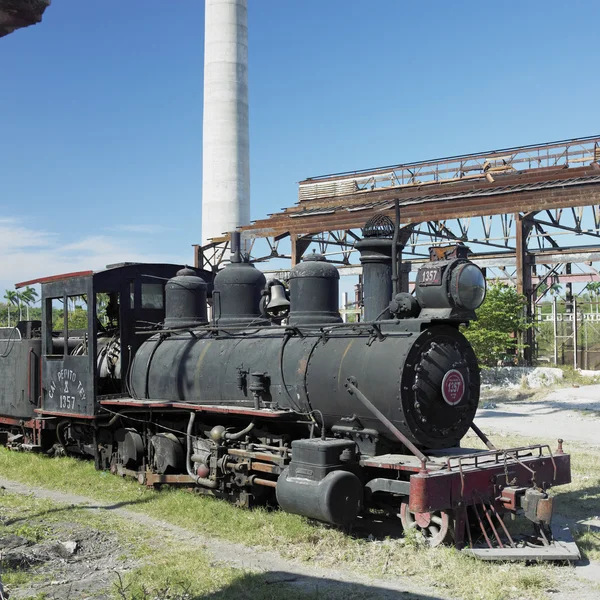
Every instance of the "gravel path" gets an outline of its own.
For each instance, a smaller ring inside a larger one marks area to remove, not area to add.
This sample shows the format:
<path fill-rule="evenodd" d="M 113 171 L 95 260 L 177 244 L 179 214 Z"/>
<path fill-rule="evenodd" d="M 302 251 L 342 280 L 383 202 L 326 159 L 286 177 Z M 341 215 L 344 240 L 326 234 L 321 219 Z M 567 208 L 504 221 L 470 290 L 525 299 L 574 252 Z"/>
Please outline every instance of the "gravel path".
<path fill-rule="evenodd" d="M 482 430 L 491 429 L 535 437 L 543 436 L 553 440 L 560 438 L 566 440 L 565 449 L 568 450 L 568 442 L 573 441 L 600 447 L 600 384 L 576 388 L 566 388 L 553 391 L 540 400 L 530 401 L 502 401 L 502 391 L 498 390 L 493 400 L 482 401 L 482 408 L 477 412 L 476 422 Z"/>

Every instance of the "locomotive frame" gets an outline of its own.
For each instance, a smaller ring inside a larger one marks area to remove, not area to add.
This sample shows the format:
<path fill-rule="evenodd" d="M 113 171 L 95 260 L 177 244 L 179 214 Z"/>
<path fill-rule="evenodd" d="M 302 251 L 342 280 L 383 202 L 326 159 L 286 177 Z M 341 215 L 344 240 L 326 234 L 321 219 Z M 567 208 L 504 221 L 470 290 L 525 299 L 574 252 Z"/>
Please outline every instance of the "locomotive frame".
<path fill-rule="evenodd" d="M 417 277 L 416 294 L 391 294 L 392 239 L 364 239 L 360 244 L 369 300 L 365 310 L 372 320 L 343 325 L 337 311 L 337 270 L 318 257 L 293 269 L 287 294 L 279 281 L 270 282 L 234 248 L 231 264 L 217 275 L 161 264 L 120 264 L 99 272 L 74 273 L 21 283 L 42 285 L 42 322 L 20 322 L 14 330 L 0 330 L 0 425 L 8 448 L 93 458 L 96 468 L 131 477 L 148 486 L 181 485 L 243 505 L 276 501 L 282 509 L 346 527 L 360 515 L 374 509 L 400 517 L 404 529 L 418 528 L 433 546 L 450 540 L 481 559 L 579 559 L 576 546 L 552 538 L 552 501 L 547 489 L 570 482 L 570 458 L 560 443 L 554 453 L 548 444 L 498 450 L 473 422 L 479 394 L 479 371 L 472 352 L 457 327 L 472 320 L 481 297 L 478 269 L 468 260 L 465 248 L 436 249 Z M 503 515 L 519 513 L 533 523 L 533 535 L 519 542 L 505 525 Z M 87 299 L 87 324 L 79 330 L 69 331 L 69 299 L 83 296 Z M 459 448 L 459 441 L 470 427 L 487 445 L 486 451 Z M 65 309 L 61 329 L 53 323 L 53 301 Z M 100 296 L 107 300 L 105 324 L 100 322 Z M 213 304 L 213 319 L 206 317 L 207 293 Z M 289 308 L 288 323 L 280 323 Z"/>

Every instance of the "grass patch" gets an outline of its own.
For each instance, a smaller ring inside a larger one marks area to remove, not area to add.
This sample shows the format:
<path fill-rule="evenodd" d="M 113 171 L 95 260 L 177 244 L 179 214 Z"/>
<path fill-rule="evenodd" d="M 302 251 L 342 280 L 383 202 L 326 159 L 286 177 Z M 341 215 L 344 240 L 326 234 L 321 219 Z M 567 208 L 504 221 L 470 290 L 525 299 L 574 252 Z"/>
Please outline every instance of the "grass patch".
<path fill-rule="evenodd" d="M 31 581 L 31 577 L 30 573 L 26 570 L 22 569 L 13 569 L 6 567 L 2 570 L 2 581 L 5 586 L 9 589 L 21 585 L 23 585 Z"/>
<path fill-rule="evenodd" d="M 146 514 L 199 533 L 249 545 L 280 550 L 284 557 L 301 560 L 324 567 L 343 568 L 379 577 L 409 577 L 416 583 L 435 587 L 444 593 L 466 600 L 506 600 L 516 597 L 531 599 L 544 597 L 546 590 L 552 587 L 559 568 L 546 564 L 536 565 L 484 563 L 463 555 L 452 548 L 433 549 L 395 539 L 374 540 L 353 538 L 338 529 L 312 522 L 300 516 L 261 509 L 243 510 L 209 497 L 200 497 L 181 490 L 150 491 L 134 482 L 96 471 L 91 463 L 65 458 L 55 459 L 0 450 L 0 471 L 5 477 L 29 484 L 83 495 Z M 183 598 L 189 588 L 206 594 L 212 589 L 216 597 L 290 598 L 290 592 L 266 582 L 264 577 L 210 564 L 205 556 L 178 547 L 156 556 L 143 540 L 137 540 L 138 555 L 144 558 L 144 566 L 124 577 L 121 590 L 127 599 L 145 598 L 144 593 L 169 588 L 170 592 Z M 203 572 L 209 572 L 212 581 L 219 581 L 219 586 L 213 587 L 204 579 Z M 251 588 L 258 595 L 250 596 L 240 593 Z M 294 596 L 302 597 L 302 590 L 294 590 Z M 198 567 L 190 568 L 193 561 Z M 232 590 L 240 590 L 236 596 Z"/>
<path fill-rule="evenodd" d="M 113 596 L 122 600 L 148 600 L 152 598 L 168 598 L 172 600 L 189 600 L 205 598 L 272 600 L 287 600 L 291 597 L 306 600 L 315 599 L 340 600 L 348 598 L 348 591 L 323 589 L 315 591 L 291 590 L 287 585 L 282 586 L 277 583 L 293 582 L 294 578 L 283 574 L 270 579 L 268 574 L 216 566 L 204 556 L 199 557 L 196 550 L 176 548 L 172 546 L 146 565 L 114 582 Z M 374 593 L 366 588 L 364 592 L 352 593 L 352 598 L 368 600 Z"/>
<path fill-rule="evenodd" d="M 566 367 L 560 367 L 563 372 L 563 378 L 562 383 L 566 386 L 573 385 L 577 385 L 581 386 L 599 384 L 600 382 L 600 375 L 582 375 L 580 371 L 571 367 L 564 366 Z"/>

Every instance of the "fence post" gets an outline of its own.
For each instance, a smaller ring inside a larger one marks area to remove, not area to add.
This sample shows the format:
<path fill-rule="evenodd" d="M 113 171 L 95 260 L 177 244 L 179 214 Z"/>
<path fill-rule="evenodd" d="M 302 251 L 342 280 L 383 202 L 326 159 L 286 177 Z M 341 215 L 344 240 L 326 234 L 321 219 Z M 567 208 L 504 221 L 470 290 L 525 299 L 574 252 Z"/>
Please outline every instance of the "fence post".
<path fill-rule="evenodd" d="M 573 339 L 574 361 L 574 369 L 577 369 L 578 366 L 577 353 L 578 323 L 577 318 L 577 302 L 575 296 L 573 299 Z"/>
<path fill-rule="evenodd" d="M 554 346 L 554 365 L 558 367 L 558 337 L 557 314 L 557 299 L 555 296 L 553 299 L 553 309 L 552 313 L 553 319 Z"/>
<path fill-rule="evenodd" d="M 586 370 L 589 369 L 588 341 L 588 329 L 590 321 L 585 319 L 585 313 L 582 321 L 582 325 L 584 329 L 584 333 L 585 355 L 584 366 Z M 590 303 L 590 315 L 591 313 L 592 307 Z"/>

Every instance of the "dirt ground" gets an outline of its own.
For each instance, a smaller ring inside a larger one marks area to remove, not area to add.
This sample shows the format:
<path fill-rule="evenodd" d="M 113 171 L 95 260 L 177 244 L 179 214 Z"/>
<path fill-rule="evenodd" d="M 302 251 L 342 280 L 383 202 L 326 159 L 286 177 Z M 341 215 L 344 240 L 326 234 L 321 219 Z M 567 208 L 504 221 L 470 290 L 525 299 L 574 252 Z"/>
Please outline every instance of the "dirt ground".
<path fill-rule="evenodd" d="M 52 523 L 48 536 L 37 544 L 19 535 L 3 535 L 0 526 L 0 550 L 4 555 L 5 564 L 29 566 L 31 572 L 37 575 L 15 587 L 11 598 L 48 598 L 65 600 L 91 598 L 100 600 L 115 596 L 115 575 L 136 567 L 136 561 L 115 534 L 71 523 L 66 516 L 64 522 Z M 336 588 L 350 598 L 354 597 L 353 590 L 364 587 L 372 598 L 390 598 L 444 600 L 445 596 L 438 591 L 424 590 L 405 580 L 374 580 L 355 572 L 319 568 L 311 565 L 285 560 L 274 552 L 266 552 L 229 542 L 201 537 L 184 529 L 127 509 L 122 506 L 101 504 L 84 497 L 36 488 L 3 479 L 0 474 L 0 486 L 10 492 L 44 498 L 69 505 L 84 506 L 96 515 L 105 512 L 139 523 L 144 529 L 155 531 L 157 544 L 166 536 L 175 536 L 183 542 L 210 552 L 216 564 L 224 564 L 251 572 L 268 573 L 274 584 L 289 587 L 292 598 L 295 590 L 315 593 L 315 597 L 322 597 L 323 590 Z M 508 394 L 503 402 L 503 392 L 496 390 L 492 398 L 484 399 L 476 421 L 483 430 L 564 439 L 567 451 L 569 440 L 600 446 L 600 411 L 600 389 L 600 385 L 554 391 L 540 399 L 519 400 Z M 557 600 L 597 600 L 600 580 L 600 564 L 583 561 L 573 570 L 565 571 L 564 585 L 547 596 Z M 0 516 L 0 525 L 5 525 L 17 515 Z"/>
<path fill-rule="evenodd" d="M 18 586 L 10 597 L 15 599 L 20 598 L 34 598 L 40 594 L 46 594 L 48 598 L 78 598 L 93 597 L 98 600 L 109 597 L 105 591 L 112 588 L 115 572 L 123 572 L 135 566 L 135 561 L 130 559 L 116 536 L 70 522 L 67 518 L 64 522 L 53 524 L 47 527 L 47 538 L 37 543 L 27 537 L 11 534 L 0 537 L 0 546 L 3 556 L 3 566 L 8 569 L 21 571 L 29 580 Z M 8 525 L 19 521 L 20 517 L 11 516 L 2 523 Z M 7 586 L 8 590 L 14 586 Z"/>

